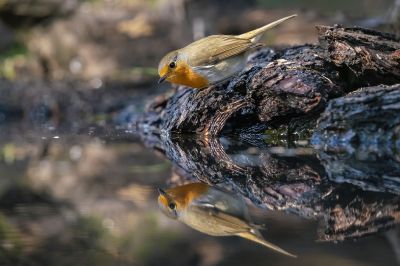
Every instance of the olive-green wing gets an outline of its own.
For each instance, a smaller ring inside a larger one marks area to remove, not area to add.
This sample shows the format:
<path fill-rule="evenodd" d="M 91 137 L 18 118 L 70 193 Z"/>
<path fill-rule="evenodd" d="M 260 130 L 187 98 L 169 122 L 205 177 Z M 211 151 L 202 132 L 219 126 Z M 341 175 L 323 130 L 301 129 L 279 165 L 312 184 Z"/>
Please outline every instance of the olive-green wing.
<path fill-rule="evenodd" d="M 251 228 L 247 222 L 239 218 L 232 215 L 226 213 L 222 211 L 217 208 L 209 206 L 192 206 L 192 210 L 195 211 L 200 211 L 208 214 L 209 219 L 213 219 L 219 225 L 218 227 L 226 232 L 228 232 L 232 234 L 236 234 L 242 232 L 246 232 L 250 230 Z"/>
<path fill-rule="evenodd" d="M 195 66 L 201 66 L 215 64 L 221 61 L 231 57 L 239 55 L 255 47 L 259 46 L 259 44 L 252 43 L 250 40 L 246 39 L 238 38 L 234 36 L 226 35 L 213 35 L 197 41 L 189 45 L 184 48 L 185 52 L 187 52 L 190 65 Z"/>

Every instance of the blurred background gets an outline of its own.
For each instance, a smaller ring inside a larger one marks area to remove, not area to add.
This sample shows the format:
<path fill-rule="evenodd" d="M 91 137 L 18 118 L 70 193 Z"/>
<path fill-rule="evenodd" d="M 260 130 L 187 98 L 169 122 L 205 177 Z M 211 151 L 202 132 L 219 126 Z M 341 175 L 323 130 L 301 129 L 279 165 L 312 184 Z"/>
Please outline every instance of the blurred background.
<path fill-rule="evenodd" d="M 398 33 L 400 1 L 390 0 L 338 0 L 334 1 L 304 0 L 106 0 L 0 0 L 0 265 L 205 265 L 313 265 L 400 265 L 400 232 L 398 228 L 355 241 L 351 240 L 340 244 L 316 242 L 319 221 L 273 211 L 265 212 L 263 218 L 268 225 L 265 235 L 267 239 L 300 256 L 294 260 L 273 253 L 259 246 L 237 238 L 215 238 L 204 235 L 163 216 L 157 208 L 156 187 L 167 187 L 177 177 L 173 167 L 163 156 L 148 149 L 131 132 L 108 129 L 103 123 L 108 114 L 129 104 L 138 112 L 144 109 L 145 99 L 169 86 L 157 87 L 157 64 L 165 53 L 204 36 L 217 33 L 238 34 L 293 13 L 300 15 L 296 20 L 282 25 L 266 34 L 264 42 L 275 47 L 317 42 L 314 24 L 330 24 L 358 25 Z M 18 117 L 23 112 L 23 120 L 9 120 L 10 115 Z"/>
<path fill-rule="evenodd" d="M 99 88 L 104 84 L 103 80 L 114 80 L 132 82 L 141 82 L 153 80 L 159 60 L 166 52 L 183 46 L 196 39 L 215 33 L 236 34 L 258 27 L 281 17 L 294 13 L 300 14 L 295 22 L 286 23 L 268 33 L 265 37 L 266 43 L 280 45 L 312 43 L 317 42 L 314 25 L 319 24 L 342 24 L 350 26 L 355 25 L 394 31 L 400 5 L 394 0 L 345 0 L 329 1 L 307 0 L 251 0 L 247 1 L 233 0 L 66 0 L 1 0 L 0 5 L 0 76 L 11 80 L 30 79 L 77 79 L 87 81 L 93 88 Z"/>

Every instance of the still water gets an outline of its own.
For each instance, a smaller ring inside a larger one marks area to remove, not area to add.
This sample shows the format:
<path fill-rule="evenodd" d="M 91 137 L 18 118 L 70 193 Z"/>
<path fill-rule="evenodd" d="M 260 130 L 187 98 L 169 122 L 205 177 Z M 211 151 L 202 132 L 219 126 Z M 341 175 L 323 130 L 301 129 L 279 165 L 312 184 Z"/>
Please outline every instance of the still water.
<path fill-rule="evenodd" d="M 397 225 L 400 218 L 398 179 L 384 180 L 375 184 L 354 177 L 354 181 L 343 182 L 344 175 L 381 174 L 385 169 L 385 162 L 365 162 L 342 155 L 334 155 L 313 149 L 304 141 L 291 145 L 284 143 L 253 142 L 226 138 L 199 141 L 187 137 L 164 137 L 157 142 L 136 137 L 134 132 L 116 129 L 87 129 L 75 132 L 61 132 L 50 128 L 33 130 L 17 125 L 9 125 L 1 129 L 0 178 L 0 265 L 314 265 L 400 265 L 400 231 Z M 294 258 L 273 251 L 269 248 L 239 236 L 228 236 L 247 226 L 254 227 L 258 237 L 298 256 Z M 188 203 L 183 201 L 182 190 L 200 204 L 186 218 L 174 219 Z M 164 204 L 165 209 L 160 211 L 158 199 L 160 191 L 170 193 L 175 186 L 175 206 Z M 181 185 L 202 182 L 196 189 L 177 190 Z"/>

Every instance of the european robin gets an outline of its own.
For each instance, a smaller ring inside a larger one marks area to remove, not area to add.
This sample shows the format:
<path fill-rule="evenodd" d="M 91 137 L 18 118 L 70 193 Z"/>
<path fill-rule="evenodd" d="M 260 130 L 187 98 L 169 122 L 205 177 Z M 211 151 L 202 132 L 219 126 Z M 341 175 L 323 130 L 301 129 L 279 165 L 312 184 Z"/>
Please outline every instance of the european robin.
<path fill-rule="evenodd" d="M 164 214 L 171 218 L 176 219 L 203 233 L 214 236 L 231 236 L 235 235 L 258 243 L 266 247 L 288 256 L 295 257 L 296 256 L 265 240 L 255 225 L 251 223 L 248 207 L 243 198 L 203 183 L 192 183 L 165 190 L 159 189 L 159 194 L 158 201 L 160 208 Z"/>
<path fill-rule="evenodd" d="M 257 47 L 263 46 L 258 41 L 263 33 L 287 20 L 297 15 L 292 15 L 285 17 L 259 28 L 237 36 L 231 35 L 214 35 L 203 38 L 192 43 L 180 49 L 170 52 L 162 58 L 159 64 L 158 71 L 160 77 L 159 82 L 160 83 L 166 80 L 172 83 L 184 85 L 194 88 L 202 89 L 208 86 L 217 84 L 226 80 L 244 69 L 248 52 Z"/>

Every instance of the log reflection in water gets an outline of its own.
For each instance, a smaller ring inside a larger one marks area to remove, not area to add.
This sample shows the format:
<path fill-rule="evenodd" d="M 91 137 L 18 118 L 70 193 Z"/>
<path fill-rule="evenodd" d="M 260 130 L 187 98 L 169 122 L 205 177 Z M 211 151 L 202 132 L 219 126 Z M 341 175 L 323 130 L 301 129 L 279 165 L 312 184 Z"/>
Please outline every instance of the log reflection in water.
<path fill-rule="evenodd" d="M 149 134 L 144 137 L 144 142 L 162 152 L 175 166 L 173 177 L 170 181 L 175 184 L 181 184 L 191 180 L 200 180 L 209 184 L 218 184 L 237 192 L 248 198 L 254 203 L 259 206 L 275 210 L 285 210 L 309 218 L 317 218 L 322 221 L 318 231 L 320 240 L 333 241 L 359 237 L 374 233 L 398 224 L 400 219 L 399 194 L 390 182 L 374 182 L 377 176 L 384 174 L 385 168 L 366 162 L 359 161 L 351 166 L 358 168 L 358 173 L 365 176 L 366 180 L 374 183 L 373 191 L 363 182 L 357 182 L 353 180 L 351 175 L 342 177 L 348 184 L 340 182 L 335 177 L 335 171 L 339 171 L 343 166 L 332 167 L 333 158 L 329 159 L 323 151 L 309 152 L 313 150 L 306 148 L 286 150 L 290 152 L 276 152 L 285 150 L 268 147 L 267 143 L 259 142 L 250 144 L 242 139 L 217 138 L 199 139 L 187 137 L 183 138 L 176 136 L 159 136 Z"/>

